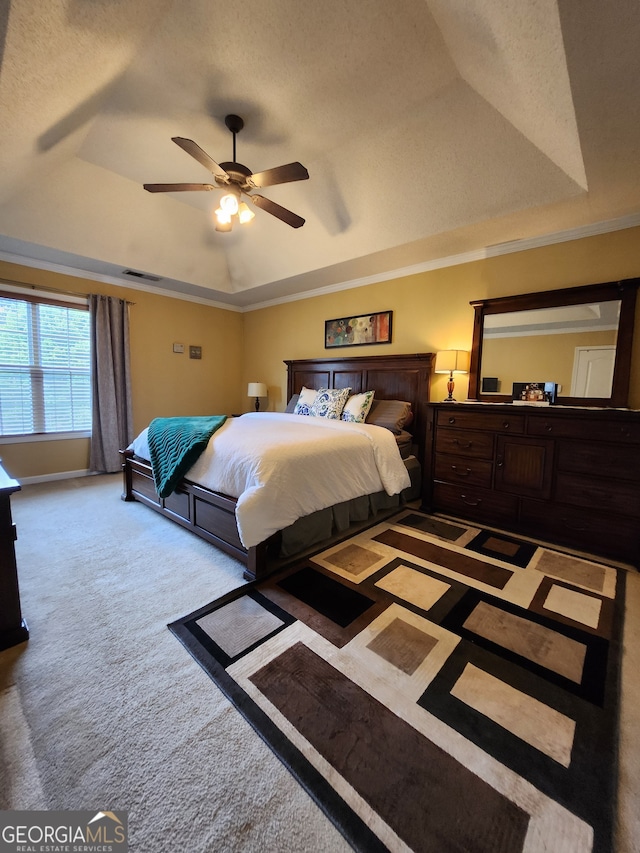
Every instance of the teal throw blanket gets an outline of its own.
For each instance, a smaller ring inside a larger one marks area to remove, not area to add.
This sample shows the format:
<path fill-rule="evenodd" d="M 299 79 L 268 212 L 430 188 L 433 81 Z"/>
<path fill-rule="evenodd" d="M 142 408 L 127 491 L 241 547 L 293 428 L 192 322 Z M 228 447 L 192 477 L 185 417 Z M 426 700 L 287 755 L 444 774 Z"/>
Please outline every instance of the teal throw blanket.
<path fill-rule="evenodd" d="M 161 498 L 165 498 L 173 492 L 181 479 L 205 449 L 212 434 L 224 424 L 226 415 L 219 416 L 157 418 L 152 420 L 148 429 L 148 438 L 150 457 L 156 490 Z"/>

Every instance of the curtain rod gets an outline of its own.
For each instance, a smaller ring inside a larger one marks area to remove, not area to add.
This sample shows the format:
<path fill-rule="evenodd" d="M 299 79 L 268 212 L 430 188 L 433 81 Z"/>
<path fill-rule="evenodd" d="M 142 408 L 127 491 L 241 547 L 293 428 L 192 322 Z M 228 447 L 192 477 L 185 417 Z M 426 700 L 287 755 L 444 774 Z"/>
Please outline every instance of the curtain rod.
<path fill-rule="evenodd" d="M 50 292 L 55 294 L 80 298 L 88 299 L 91 294 L 73 291 L 68 291 L 48 286 L 11 280 L 0 278 L 0 286 L 5 285 L 12 287 L 21 288 L 29 290 Z M 135 303 L 128 300 L 123 300 L 129 305 L 135 305 Z"/>

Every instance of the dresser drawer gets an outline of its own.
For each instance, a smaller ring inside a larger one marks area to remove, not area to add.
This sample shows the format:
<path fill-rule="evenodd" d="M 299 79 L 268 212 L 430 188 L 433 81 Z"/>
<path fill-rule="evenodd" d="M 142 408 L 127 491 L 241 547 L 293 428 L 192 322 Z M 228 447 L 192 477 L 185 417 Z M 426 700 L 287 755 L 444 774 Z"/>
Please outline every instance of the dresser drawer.
<path fill-rule="evenodd" d="M 460 429 L 490 430 L 496 432 L 524 433 L 525 427 L 525 416 L 521 414 L 514 414 L 509 410 L 502 410 L 498 412 L 479 412 L 456 410 L 455 412 L 447 411 L 437 411 L 437 427 L 452 427 Z"/>
<path fill-rule="evenodd" d="M 631 563 L 637 565 L 640 553 L 640 527 L 636 520 L 616 516 L 591 509 L 562 505 L 556 503 L 528 500 L 524 499 L 521 506 L 521 531 L 540 539 L 567 545 L 581 551 L 597 554 Z"/>
<path fill-rule="evenodd" d="M 604 512 L 610 512 L 640 519 L 640 490 L 638 484 L 633 482 L 615 480 L 604 477 L 585 476 L 560 472 L 557 476 L 555 496 L 556 502 L 590 508 Z"/>
<path fill-rule="evenodd" d="M 557 464 L 560 471 L 586 474 L 592 477 L 601 473 L 609 479 L 619 479 L 640 482 L 640 447 L 630 446 L 622 444 L 613 444 L 560 441 L 557 444 Z M 640 502 L 640 494 L 636 500 Z"/>
<path fill-rule="evenodd" d="M 469 457 L 456 456 L 447 454 L 437 454 L 435 462 L 435 476 L 437 480 L 483 486 L 491 488 L 493 467 L 492 462 Z"/>
<path fill-rule="evenodd" d="M 435 509 L 459 517 L 482 522 L 498 527 L 504 525 L 513 526 L 517 518 L 518 506 L 518 498 L 514 496 L 495 492 L 484 488 L 473 486 L 465 486 L 447 483 L 435 482 L 433 495 Z"/>
<path fill-rule="evenodd" d="M 596 419 L 574 419 L 552 416 L 530 417 L 527 428 L 527 434 L 566 438 L 572 438 L 589 441 L 602 441 L 614 443 L 640 444 L 640 430 L 637 425 L 622 421 L 618 422 Z"/>
<path fill-rule="evenodd" d="M 494 435 L 490 433 L 452 429 L 438 429 L 435 449 L 437 454 L 444 453 L 489 460 L 493 458 L 494 446 Z"/>

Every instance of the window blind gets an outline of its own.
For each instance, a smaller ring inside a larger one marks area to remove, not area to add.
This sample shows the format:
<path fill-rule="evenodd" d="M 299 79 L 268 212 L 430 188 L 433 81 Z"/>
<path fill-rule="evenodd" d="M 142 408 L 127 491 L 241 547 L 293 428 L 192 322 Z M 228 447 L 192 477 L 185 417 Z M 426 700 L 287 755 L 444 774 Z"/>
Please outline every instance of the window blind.
<path fill-rule="evenodd" d="M 90 347 L 89 313 L 87 307 L 63 305 L 49 300 L 23 299 L 0 295 L 0 436 L 89 430 L 91 426 Z"/>

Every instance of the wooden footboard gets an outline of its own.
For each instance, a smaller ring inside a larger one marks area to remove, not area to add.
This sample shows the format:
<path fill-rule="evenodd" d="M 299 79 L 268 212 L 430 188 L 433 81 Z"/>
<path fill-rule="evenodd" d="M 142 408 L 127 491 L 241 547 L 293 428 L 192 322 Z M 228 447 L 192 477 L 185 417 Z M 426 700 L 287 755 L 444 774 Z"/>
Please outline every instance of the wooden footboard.
<path fill-rule="evenodd" d="M 240 541 L 235 516 L 236 499 L 205 489 L 184 479 L 174 493 L 163 499 L 158 496 L 154 483 L 151 465 L 135 456 L 131 450 L 122 450 L 124 487 L 122 499 L 126 501 L 138 500 L 184 527 L 237 559 L 245 565 L 244 577 L 249 580 L 263 577 L 267 572 L 267 558 L 269 553 L 277 551 L 278 539 L 277 535 L 256 546 L 246 549 Z"/>

